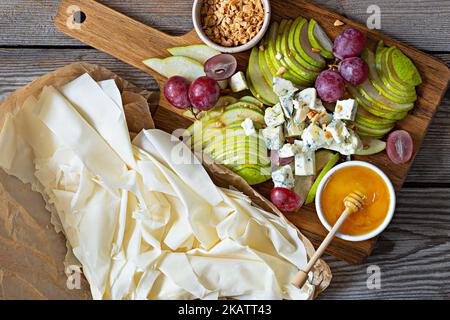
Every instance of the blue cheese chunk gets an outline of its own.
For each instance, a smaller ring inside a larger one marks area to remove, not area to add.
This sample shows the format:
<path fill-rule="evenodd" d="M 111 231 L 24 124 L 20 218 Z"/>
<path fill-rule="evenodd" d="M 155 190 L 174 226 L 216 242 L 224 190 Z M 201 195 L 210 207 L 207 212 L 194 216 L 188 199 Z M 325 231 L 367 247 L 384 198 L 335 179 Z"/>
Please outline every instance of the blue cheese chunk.
<path fill-rule="evenodd" d="M 327 125 L 326 130 L 328 132 L 332 135 L 333 138 L 336 143 L 342 143 L 351 136 L 344 122 L 338 119 L 333 119 L 333 121 Z"/>
<path fill-rule="evenodd" d="M 296 124 L 294 119 L 292 118 L 285 123 L 285 136 L 289 138 L 290 137 L 300 137 L 307 126 L 307 123 L 305 122 L 299 123 L 301 124 Z"/>
<path fill-rule="evenodd" d="M 244 130 L 246 136 L 249 136 L 256 135 L 256 132 L 253 121 L 249 118 L 246 118 L 241 124 L 241 126 Z"/>
<path fill-rule="evenodd" d="M 334 113 L 334 118 L 336 119 L 354 121 L 356 116 L 357 108 L 357 102 L 353 99 L 346 99 L 348 100 L 337 101 Z"/>
<path fill-rule="evenodd" d="M 248 89 L 248 86 L 247 81 L 245 75 L 242 71 L 239 71 L 232 76 L 229 81 L 230 87 L 233 93 L 234 92 L 240 92 Z"/>
<path fill-rule="evenodd" d="M 277 150 L 281 149 L 284 143 L 284 135 L 282 126 L 277 126 L 279 127 L 268 127 L 264 129 L 261 130 L 264 140 L 268 149 L 271 150 Z"/>
<path fill-rule="evenodd" d="M 293 114 L 294 109 L 293 102 L 293 94 L 289 94 L 289 95 L 279 97 L 280 105 L 283 112 L 286 118 L 290 118 Z"/>
<path fill-rule="evenodd" d="M 264 120 L 265 118 L 265 123 L 270 127 L 275 127 L 280 125 L 284 123 L 285 122 L 285 118 L 280 104 L 276 104 L 275 106 L 267 108 L 265 111 Z"/>
<path fill-rule="evenodd" d="M 333 119 L 333 116 L 329 113 L 326 112 L 322 112 L 320 117 L 318 121 L 321 126 L 327 125 L 331 123 Z"/>
<path fill-rule="evenodd" d="M 318 100 L 317 98 L 316 103 L 311 109 L 319 113 L 326 112 L 327 112 L 326 108 L 323 105 L 322 101 L 319 98 Z"/>
<path fill-rule="evenodd" d="M 307 88 L 296 94 L 294 101 L 294 108 L 298 109 L 302 108 L 300 107 L 307 108 L 309 112 L 309 110 L 313 110 L 319 113 L 324 112 L 326 112 L 326 110 L 322 103 L 320 99 L 317 98 L 317 92 L 315 88 Z"/>
<path fill-rule="evenodd" d="M 275 188 L 279 187 L 284 188 L 291 189 L 294 187 L 295 183 L 295 179 L 293 174 L 292 167 L 289 165 L 285 165 L 277 170 L 272 172 L 272 178 Z"/>
<path fill-rule="evenodd" d="M 355 154 L 357 150 L 359 150 L 362 146 L 362 142 L 359 136 L 353 130 L 349 129 L 347 129 L 349 133 L 349 136 L 341 143 L 334 142 L 330 144 L 327 148 L 328 149 L 339 152 L 343 155 L 350 155 Z"/>
<path fill-rule="evenodd" d="M 332 137 L 328 138 L 326 137 L 324 132 L 322 128 L 312 122 L 304 131 L 301 137 L 304 144 L 304 148 L 308 150 L 316 150 L 322 148 L 326 148 L 332 141 Z"/>
<path fill-rule="evenodd" d="M 309 110 L 307 106 L 303 106 L 301 105 L 295 106 L 295 103 L 294 105 L 295 111 L 293 117 L 294 123 L 298 125 L 305 122 L 307 118 L 307 113 L 308 115 Z"/>
<path fill-rule="evenodd" d="M 297 153 L 295 156 L 295 175 L 300 176 L 312 176 L 316 174 L 315 152 L 313 151 L 309 151 L 307 152 Z"/>
<path fill-rule="evenodd" d="M 296 154 L 302 151 L 302 146 L 300 146 L 294 143 L 294 144 L 287 143 L 283 145 L 283 146 L 278 152 L 279 157 L 281 158 L 285 158 L 294 157 L 295 155 Z"/>
<path fill-rule="evenodd" d="M 289 95 L 294 93 L 298 91 L 298 89 L 291 81 L 278 77 L 273 77 L 273 90 L 276 95 L 280 97 Z"/>

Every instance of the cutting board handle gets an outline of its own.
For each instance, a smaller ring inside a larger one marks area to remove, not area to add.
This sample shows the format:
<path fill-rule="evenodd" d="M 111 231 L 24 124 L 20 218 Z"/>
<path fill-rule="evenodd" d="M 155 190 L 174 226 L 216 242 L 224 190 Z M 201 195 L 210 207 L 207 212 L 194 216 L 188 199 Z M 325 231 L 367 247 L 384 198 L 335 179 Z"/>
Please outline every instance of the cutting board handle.
<path fill-rule="evenodd" d="M 130 18 L 104 5 L 92 0 L 62 0 L 55 19 L 55 25 L 60 31 L 85 43 L 99 50 L 103 51 L 152 75 L 161 83 L 162 78 L 142 63 L 144 59 L 155 57 L 164 57 L 168 55 L 167 48 L 201 42 L 194 30 L 182 36 L 172 36 Z"/>

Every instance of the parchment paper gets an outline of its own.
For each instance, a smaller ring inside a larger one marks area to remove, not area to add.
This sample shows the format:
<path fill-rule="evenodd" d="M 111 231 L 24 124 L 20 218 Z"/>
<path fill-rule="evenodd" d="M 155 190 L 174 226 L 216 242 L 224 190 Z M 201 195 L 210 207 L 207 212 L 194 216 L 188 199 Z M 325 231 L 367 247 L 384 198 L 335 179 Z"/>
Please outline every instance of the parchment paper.
<path fill-rule="evenodd" d="M 91 299 L 88 283 L 85 278 L 74 272 L 74 268 L 67 270 L 65 264 L 76 264 L 64 237 L 60 230 L 56 215 L 51 215 L 41 195 L 15 178 L 8 175 L 0 169 L 0 299 Z M 121 93 L 130 134 L 133 137 L 143 129 L 155 128 L 148 104 L 157 100 L 157 95 L 136 87 L 103 67 L 85 63 L 74 63 L 43 76 L 25 87 L 18 90 L 5 100 L 0 106 L 0 128 L 2 127 L 7 113 L 16 111 L 30 95 L 38 97 L 43 87 L 52 85 L 58 87 L 71 81 L 87 72 L 97 81 L 114 79 Z M 251 188 L 244 180 L 226 168 L 216 165 L 204 157 L 204 164 L 216 184 L 223 187 L 232 186 L 250 196 L 256 205 L 266 210 L 282 216 L 280 212 L 268 201 Z M 320 260 L 316 265 L 313 282 L 317 287 L 317 293 L 321 292 L 330 284 L 331 272 L 327 264 Z M 314 252 L 314 248 L 304 236 L 303 241 L 310 257 Z M 73 276 L 69 279 L 65 271 Z"/>

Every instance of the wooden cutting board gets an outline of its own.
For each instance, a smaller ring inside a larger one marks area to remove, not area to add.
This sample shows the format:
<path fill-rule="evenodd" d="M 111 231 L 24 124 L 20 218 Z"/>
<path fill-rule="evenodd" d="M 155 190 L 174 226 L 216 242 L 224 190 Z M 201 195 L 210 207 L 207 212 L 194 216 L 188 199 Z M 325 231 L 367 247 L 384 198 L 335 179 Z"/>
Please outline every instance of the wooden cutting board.
<path fill-rule="evenodd" d="M 142 63 L 145 58 L 170 56 L 166 49 L 170 47 L 201 43 L 194 30 L 182 36 L 171 36 L 143 24 L 92 0 L 62 0 L 55 21 L 56 27 L 61 31 L 99 50 L 103 51 L 152 75 L 163 88 L 165 78 L 154 72 Z M 367 33 L 369 40 L 369 46 L 374 46 L 377 41 L 381 39 L 389 46 L 396 45 L 415 62 L 423 78 L 423 84 L 417 89 L 419 98 L 415 107 L 406 118 L 397 124 L 398 129 L 404 129 L 411 133 L 414 141 L 414 156 L 417 154 L 430 123 L 447 89 L 450 78 L 450 70 L 446 65 L 431 56 L 407 46 L 380 33 L 353 22 L 339 15 L 302 0 L 272 0 L 272 19 L 295 18 L 300 15 L 317 20 L 333 40 L 346 27 L 355 26 Z M 361 263 L 369 256 L 376 242 L 376 238 L 360 242 L 351 242 L 335 239 L 327 252 L 350 263 Z M 286 216 L 317 246 L 326 235 L 326 231 L 318 219 L 313 204 L 302 208 L 298 213 Z M 189 125 L 191 121 L 183 117 L 180 110 L 173 108 L 162 95 L 154 119 L 157 127 L 169 132 Z M 359 157 L 359 159 L 373 163 L 384 171 L 391 179 L 398 192 L 406 178 L 412 162 L 401 165 L 392 164 L 384 153 L 368 157 Z M 246 70 L 249 52 L 236 54 L 240 70 Z M 273 186 L 270 182 L 254 187 L 266 197 Z M 82 23 L 78 25 L 73 23 L 74 12 L 83 12 L 74 15 L 82 17 Z M 341 27 L 335 27 L 334 22 L 338 19 L 346 24 Z"/>

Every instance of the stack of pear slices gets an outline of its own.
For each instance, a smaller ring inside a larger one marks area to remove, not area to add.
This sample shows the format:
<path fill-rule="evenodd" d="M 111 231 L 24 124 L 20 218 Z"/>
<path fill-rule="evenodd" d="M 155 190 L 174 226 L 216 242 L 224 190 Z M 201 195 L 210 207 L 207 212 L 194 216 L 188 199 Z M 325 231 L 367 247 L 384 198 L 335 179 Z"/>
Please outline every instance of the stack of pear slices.
<path fill-rule="evenodd" d="M 262 128 L 265 124 L 264 117 L 264 104 L 257 99 L 251 96 L 247 96 L 237 99 L 231 96 L 223 96 L 219 100 L 216 106 L 202 115 L 200 119 L 196 121 L 187 129 L 188 143 L 196 154 L 202 153 L 212 159 L 216 163 L 224 165 L 242 177 L 251 185 L 259 184 L 271 179 L 271 165 L 264 139 L 258 134 L 258 130 Z M 241 122 L 248 118 L 252 120 L 257 134 L 247 136 Z"/>
<path fill-rule="evenodd" d="M 369 78 L 362 84 L 358 86 L 347 86 L 349 92 L 359 104 L 358 112 L 355 123 L 360 136 L 368 138 L 382 138 L 394 128 L 396 121 L 401 120 L 406 117 L 408 113 L 414 106 L 414 104 L 417 99 L 416 86 L 420 85 L 422 81 L 419 72 L 413 63 L 401 50 L 396 47 L 385 47 L 382 41 L 380 42 L 375 53 L 368 49 L 363 52 L 362 57 L 369 66 Z"/>
<path fill-rule="evenodd" d="M 333 59 L 332 48 L 332 42 L 320 26 L 315 20 L 308 20 L 302 17 L 293 20 L 283 19 L 280 23 L 276 22 L 272 22 L 269 30 L 259 46 L 253 48 L 249 62 L 247 73 L 247 80 L 253 95 L 262 101 L 267 105 L 272 105 L 276 104 L 278 100 L 277 96 L 273 93 L 273 76 L 281 77 L 290 81 L 300 88 L 312 87 L 319 73 L 327 67 L 326 59 Z"/>

